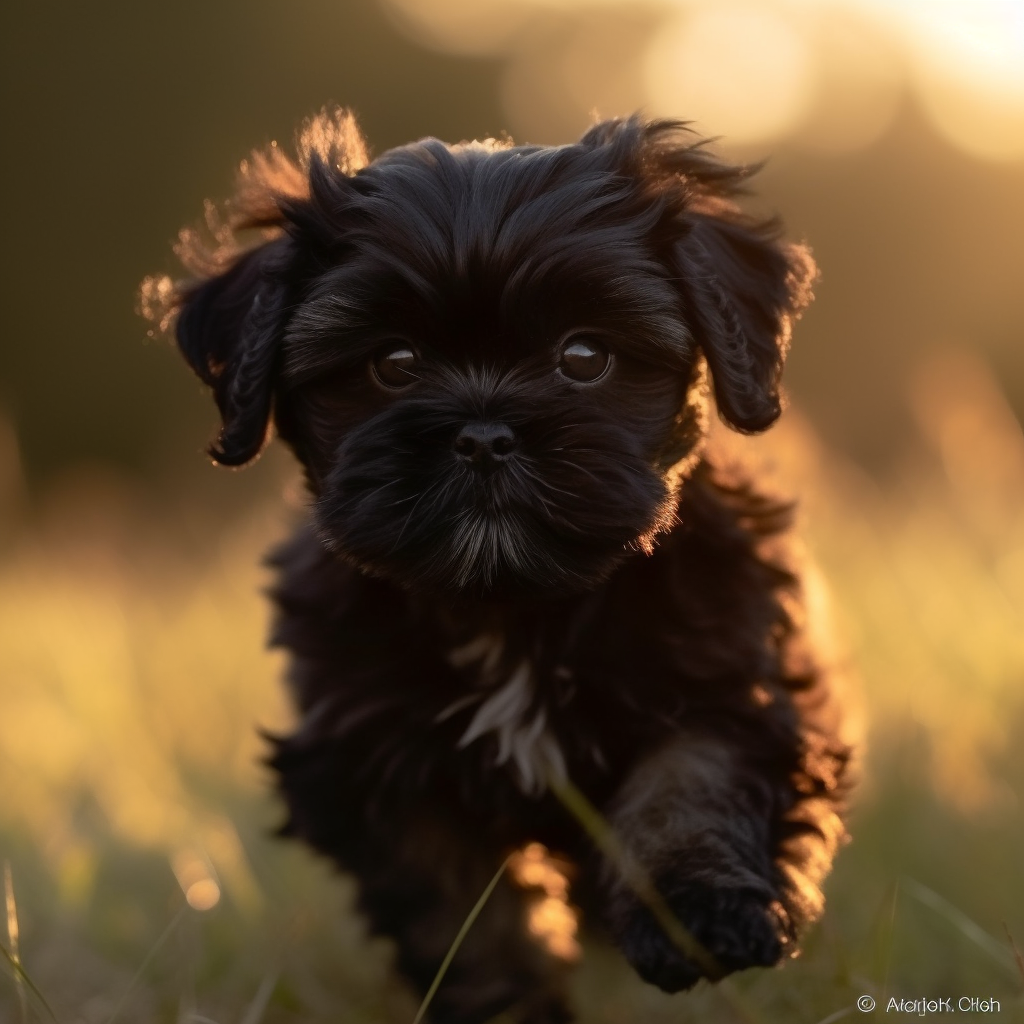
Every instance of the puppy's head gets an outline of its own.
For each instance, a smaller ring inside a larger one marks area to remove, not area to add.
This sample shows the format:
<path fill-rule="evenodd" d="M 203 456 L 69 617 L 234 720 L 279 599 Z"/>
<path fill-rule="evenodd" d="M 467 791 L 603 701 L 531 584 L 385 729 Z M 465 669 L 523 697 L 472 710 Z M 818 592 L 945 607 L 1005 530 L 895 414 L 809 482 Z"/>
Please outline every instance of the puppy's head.
<path fill-rule="evenodd" d="M 243 164 L 239 189 L 224 221 L 211 210 L 212 245 L 186 231 L 178 250 L 194 277 L 186 282 L 150 281 L 143 307 L 175 324 L 178 346 L 193 369 L 212 389 L 224 422 L 211 454 L 220 464 L 241 465 L 259 454 L 271 420 L 305 466 L 318 528 L 326 544 L 364 570 L 427 591 L 579 590 L 597 583 L 631 550 L 648 548 L 674 520 L 677 486 L 694 459 L 703 433 L 708 374 L 720 415 L 738 431 L 763 431 L 779 414 L 779 380 L 792 320 L 807 300 L 813 265 L 806 249 L 779 241 L 776 224 L 751 220 L 733 202 L 750 171 L 719 163 L 682 123 L 624 120 L 599 123 L 574 145 L 548 149 L 491 142 L 449 146 L 432 139 L 395 149 L 368 163 L 351 117 L 325 113 L 305 126 L 294 163 L 274 147 Z M 258 235 L 246 247 L 239 232 Z"/>

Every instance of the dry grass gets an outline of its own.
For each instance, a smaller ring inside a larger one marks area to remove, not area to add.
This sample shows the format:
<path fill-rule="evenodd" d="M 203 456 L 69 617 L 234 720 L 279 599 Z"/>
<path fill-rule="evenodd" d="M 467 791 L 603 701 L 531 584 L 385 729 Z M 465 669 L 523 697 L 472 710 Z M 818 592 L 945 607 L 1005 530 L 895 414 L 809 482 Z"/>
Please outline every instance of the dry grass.
<path fill-rule="evenodd" d="M 0 968 L 0 1021 L 50 1020 L 40 994 L 61 1024 L 214 1021 L 218 1024 L 274 1024 L 287 1021 L 407 1024 L 416 1014 L 416 1002 L 388 976 L 388 944 L 367 940 L 353 906 L 353 887 L 300 848 L 268 838 L 278 810 L 267 794 L 255 726 L 285 727 L 289 718 L 277 681 L 279 658 L 263 650 L 262 550 L 285 530 L 283 515 L 263 509 L 202 530 L 174 515 L 143 517 L 103 488 L 60 501 L 56 513 L 9 549 L 0 568 L 0 859 L 10 863 L 8 926 Z M 836 619 L 865 683 L 871 743 L 854 835 L 829 885 L 830 908 L 801 958 L 776 971 L 751 972 L 720 987 L 669 998 L 638 983 L 614 952 L 587 943 L 575 987 L 582 1020 L 591 1024 L 746 1020 L 812 1024 L 851 1015 L 856 996 L 994 995 L 1002 1001 L 1000 1020 L 1024 1020 L 1024 979 L 1010 941 L 1024 947 L 1024 763 L 1024 438 L 983 367 L 952 356 L 925 369 L 912 396 L 919 434 L 902 471 L 884 488 L 826 454 L 794 416 L 759 447 L 806 498 L 809 538 L 832 589 Z"/>

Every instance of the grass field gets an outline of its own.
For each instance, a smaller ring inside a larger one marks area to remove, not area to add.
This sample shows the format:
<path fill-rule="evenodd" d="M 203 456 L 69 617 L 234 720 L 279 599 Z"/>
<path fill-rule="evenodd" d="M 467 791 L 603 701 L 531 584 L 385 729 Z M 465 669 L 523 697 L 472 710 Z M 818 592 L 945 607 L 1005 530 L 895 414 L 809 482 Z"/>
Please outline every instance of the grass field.
<path fill-rule="evenodd" d="M 7 547 L 0 572 L 0 860 L 6 864 L 7 924 L 0 970 L 0 1020 L 141 1024 L 152 1022 L 412 1024 L 417 1001 L 390 977 L 388 943 L 367 938 L 353 906 L 353 885 L 297 846 L 268 838 L 280 812 L 268 790 L 255 726 L 285 727 L 289 717 L 277 680 L 280 657 L 262 649 L 266 620 L 260 554 L 288 525 L 278 502 L 211 524 L 195 509 L 144 513 L 141 503 L 98 486 L 40 516 Z M 837 625 L 864 684 L 870 743 L 850 843 L 828 885 L 829 909 L 797 961 L 670 998 L 640 984 L 613 951 L 588 944 L 574 985 L 581 1020 L 590 1024 L 746 1021 L 797 1024 L 879 1017 L 889 997 L 995 997 L 1002 1012 L 977 1016 L 1024 1022 L 1024 927 L 1024 439 L 982 366 L 947 359 L 922 374 L 911 400 L 918 428 L 904 463 L 883 486 L 827 455 L 794 415 L 756 448 L 805 499 L 808 540 L 829 581 Z M 881 1004 L 873 1015 L 859 1013 L 854 1000 L 867 993 Z"/>

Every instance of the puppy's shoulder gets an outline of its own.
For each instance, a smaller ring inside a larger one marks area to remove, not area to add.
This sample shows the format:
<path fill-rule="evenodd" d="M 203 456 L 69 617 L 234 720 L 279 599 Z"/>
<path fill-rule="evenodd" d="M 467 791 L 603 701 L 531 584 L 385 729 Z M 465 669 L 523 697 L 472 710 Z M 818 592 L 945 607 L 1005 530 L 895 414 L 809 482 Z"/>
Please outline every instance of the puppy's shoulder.
<path fill-rule="evenodd" d="M 768 638 L 788 632 L 791 608 L 800 602 L 803 553 L 793 531 L 796 502 L 760 480 L 753 463 L 711 450 L 704 455 L 681 486 L 677 525 L 654 551 L 663 604 L 673 619 L 674 638 L 687 637 L 693 663 L 727 661 L 741 675 L 766 671 L 761 659 L 772 645 Z"/>
<path fill-rule="evenodd" d="M 739 549 L 755 551 L 766 557 L 786 544 L 795 524 L 797 501 L 767 477 L 752 458 L 738 455 L 734 451 L 711 448 L 704 454 L 681 486 L 678 510 L 678 527 L 672 533 L 686 545 L 710 546 L 716 549 Z"/>
<path fill-rule="evenodd" d="M 289 647 L 298 654 L 312 644 L 319 648 L 328 637 L 333 647 L 368 622 L 393 622 L 406 616 L 405 602 L 394 586 L 386 581 L 364 575 L 327 547 L 310 522 L 301 524 L 290 538 L 272 550 L 264 561 L 276 576 L 267 592 L 275 608 L 275 620 L 271 641 L 273 645 Z"/>
<path fill-rule="evenodd" d="M 265 564 L 275 572 L 275 581 L 269 589 L 269 595 L 276 605 L 285 612 L 303 613 L 315 610 L 322 614 L 342 614 L 355 596 L 358 580 L 352 570 L 340 560 L 331 556 L 318 537 L 309 521 L 304 521 L 289 539 L 272 549 L 265 559 Z"/>

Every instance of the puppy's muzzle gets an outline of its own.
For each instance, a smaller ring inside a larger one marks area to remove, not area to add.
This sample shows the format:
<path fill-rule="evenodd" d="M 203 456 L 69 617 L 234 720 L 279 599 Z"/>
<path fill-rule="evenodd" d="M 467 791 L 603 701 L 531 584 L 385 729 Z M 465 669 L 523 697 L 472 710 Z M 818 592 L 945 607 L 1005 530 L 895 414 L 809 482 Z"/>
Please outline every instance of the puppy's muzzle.
<path fill-rule="evenodd" d="M 453 443 L 453 448 L 458 457 L 480 472 L 484 473 L 491 472 L 513 455 L 518 445 L 518 439 L 512 429 L 506 423 L 477 421 L 465 424 L 459 432 Z"/>

